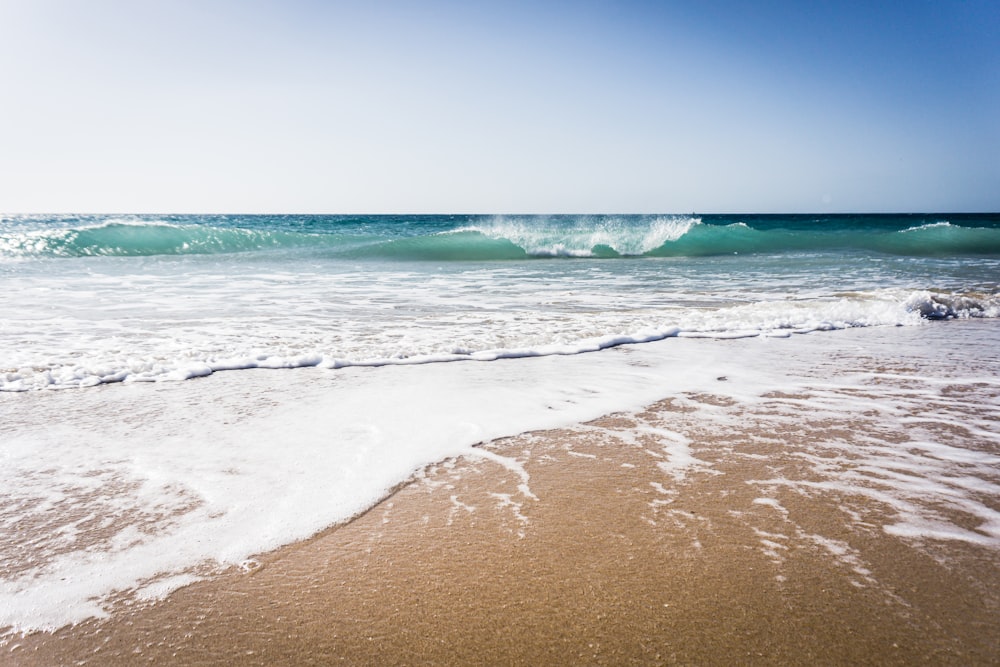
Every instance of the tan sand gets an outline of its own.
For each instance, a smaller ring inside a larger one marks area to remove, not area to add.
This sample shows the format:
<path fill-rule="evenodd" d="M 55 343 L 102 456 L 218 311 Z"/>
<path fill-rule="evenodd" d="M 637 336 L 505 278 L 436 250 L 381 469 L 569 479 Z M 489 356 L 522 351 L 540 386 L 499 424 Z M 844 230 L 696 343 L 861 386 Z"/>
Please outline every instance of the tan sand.
<path fill-rule="evenodd" d="M 831 493 L 770 489 L 767 501 L 755 480 L 814 475 L 800 455 L 809 439 L 846 436 L 849 424 L 806 423 L 795 433 L 764 432 L 750 414 L 741 427 L 722 432 L 685 421 L 696 403 L 732 411 L 731 401 L 708 395 L 660 403 L 638 416 L 610 416 L 575 430 L 529 434 L 486 445 L 487 450 L 518 459 L 529 476 L 530 496 L 521 491 L 518 473 L 486 457 L 440 463 L 353 522 L 264 556 L 252 572 L 234 571 L 188 587 L 149 607 L 119 610 L 109 621 L 91 621 L 53 634 L 34 634 L 5 649 L 3 662 L 21 665 L 92 664 L 276 665 L 375 664 L 1000 664 L 1000 559 L 995 551 L 961 542 L 924 544 L 893 537 L 882 529 L 888 509 Z M 681 467 L 681 453 L 665 454 L 663 435 L 652 429 L 684 427 L 693 461 Z"/>

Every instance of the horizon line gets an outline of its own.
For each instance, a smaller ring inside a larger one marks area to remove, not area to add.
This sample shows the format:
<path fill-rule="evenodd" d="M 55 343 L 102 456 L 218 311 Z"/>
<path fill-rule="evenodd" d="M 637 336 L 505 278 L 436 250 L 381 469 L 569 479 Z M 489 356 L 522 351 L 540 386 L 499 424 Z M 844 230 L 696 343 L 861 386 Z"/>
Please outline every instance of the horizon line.
<path fill-rule="evenodd" d="M 652 216 L 659 215 L 676 216 L 755 215 L 763 216 L 774 215 L 816 216 L 827 215 L 1000 215 L 1000 210 L 916 210 L 798 211 L 732 211 L 713 211 L 669 212 L 665 211 L 647 212 L 624 211 L 530 212 L 363 212 L 356 211 L 344 212 L 303 212 L 281 211 L 251 212 L 226 211 L 70 211 L 18 212 L 0 212 L 0 216 L 109 216 L 113 215 L 130 216 L 306 216 L 312 217 L 331 216 L 374 216 L 384 217 L 395 216 L 418 217 L 441 216 L 527 216 L 532 217 L 555 216 Z"/>

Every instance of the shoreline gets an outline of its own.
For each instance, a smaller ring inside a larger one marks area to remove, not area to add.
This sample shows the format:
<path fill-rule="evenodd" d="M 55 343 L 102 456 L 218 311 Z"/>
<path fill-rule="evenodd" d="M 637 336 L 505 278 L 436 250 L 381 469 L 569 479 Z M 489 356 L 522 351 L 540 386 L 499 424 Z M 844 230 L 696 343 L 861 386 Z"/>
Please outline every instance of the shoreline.
<path fill-rule="evenodd" d="M 526 433 L 483 444 L 485 454 L 449 459 L 431 466 L 355 519 L 264 555 L 246 571 L 232 570 L 180 589 L 161 602 L 116 610 L 111 618 L 11 640 L 0 659 L 17 665 L 174 663 L 183 664 L 471 663 L 552 664 L 792 663 L 997 664 L 1000 642 L 1000 553 L 983 517 L 1000 510 L 987 492 L 971 491 L 964 505 L 938 507 L 956 473 L 983 475 L 984 488 L 1000 482 L 996 466 L 997 388 L 951 376 L 955 359 L 938 358 L 936 370 L 893 354 L 892 344 L 856 348 L 841 339 L 826 357 L 812 349 L 815 383 L 798 393 L 763 391 L 758 398 L 734 396 L 720 374 L 717 391 L 681 391 L 634 413 L 616 413 L 570 428 Z M 869 383 L 837 386 L 833 380 L 862 369 L 872 376 Z M 938 405 L 911 386 L 926 373 Z M 888 397 L 910 412 L 898 415 L 878 406 Z M 905 480 L 913 490 L 893 479 L 906 466 L 921 473 Z M 955 533 L 948 540 L 933 536 L 947 525 Z M 968 345 L 990 346 L 970 331 Z"/>

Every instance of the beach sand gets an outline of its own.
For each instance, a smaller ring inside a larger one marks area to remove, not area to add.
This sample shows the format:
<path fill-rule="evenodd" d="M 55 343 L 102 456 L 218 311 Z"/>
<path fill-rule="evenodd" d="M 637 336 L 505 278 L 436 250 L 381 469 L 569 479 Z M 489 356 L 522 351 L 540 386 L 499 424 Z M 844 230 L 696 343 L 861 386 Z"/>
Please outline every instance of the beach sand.
<path fill-rule="evenodd" d="M 611 415 L 573 429 L 531 433 L 482 445 L 487 454 L 434 464 L 361 517 L 264 556 L 248 570 L 234 570 L 180 589 L 159 603 L 119 609 L 109 619 L 15 639 L 0 661 L 20 665 L 228 664 L 237 665 L 423 664 L 1000 664 L 1000 555 L 992 544 L 922 538 L 885 528 L 898 522 L 898 508 L 865 493 L 825 483 L 861 469 L 866 447 L 888 447 L 906 437 L 880 427 L 878 414 L 814 412 L 805 407 L 815 396 L 776 396 L 745 405 L 720 392 L 673 396 L 637 414 Z M 945 508 L 952 522 L 975 532 L 978 518 Z M 968 447 L 990 449 L 993 441 L 968 444 L 975 434 L 960 434 Z M 986 493 L 983 501 L 996 509 L 997 501 Z"/>

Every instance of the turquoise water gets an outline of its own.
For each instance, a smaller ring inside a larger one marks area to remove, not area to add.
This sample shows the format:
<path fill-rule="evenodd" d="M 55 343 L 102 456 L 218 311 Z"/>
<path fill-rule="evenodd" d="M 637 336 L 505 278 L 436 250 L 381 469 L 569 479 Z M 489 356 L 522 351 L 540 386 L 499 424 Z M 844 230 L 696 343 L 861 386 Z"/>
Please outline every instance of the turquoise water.
<path fill-rule="evenodd" d="M 846 215 L 821 217 L 802 215 L 610 216 L 53 216 L 6 217 L 0 237 L 0 257 L 142 256 L 255 252 L 280 249 L 317 252 L 329 257 L 443 261 L 508 260 L 550 257 L 697 257 L 736 253 L 767 253 L 858 251 L 910 256 L 1000 256 L 1000 216 L 989 214 L 909 214 L 905 215 Z"/>
<path fill-rule="evenodd" d="M 1000 216 L 991 214 L 912 214 L 894 215 L 352 216 L 118 216 L 7 216 L 0 223 L 0 390 L 21 390 L 196 377 L 217 371 L 267 367 L 385 365 L 578 353 L 677 336 L 725 337 L 776 336 L 861 326 L 920 325 L 938 319 L 999 316 L 1000 301 Z"/>

